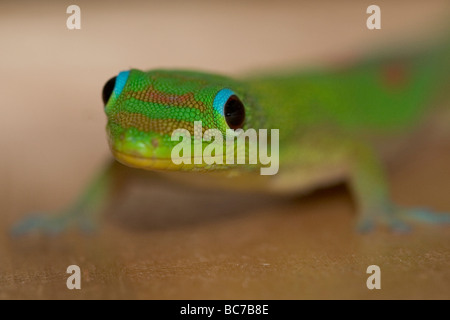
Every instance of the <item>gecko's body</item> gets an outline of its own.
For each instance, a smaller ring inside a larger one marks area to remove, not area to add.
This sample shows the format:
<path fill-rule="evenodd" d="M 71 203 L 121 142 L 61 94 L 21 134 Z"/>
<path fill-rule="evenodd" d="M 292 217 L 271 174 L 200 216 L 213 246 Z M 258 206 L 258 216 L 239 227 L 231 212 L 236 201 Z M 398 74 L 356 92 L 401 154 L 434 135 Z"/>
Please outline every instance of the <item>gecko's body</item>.
<path fill-rule="evenodd" d="M 218 183 L 271 192 L 294 193 L 312 189 L 337 181 L 348 181 L 356 200 L 360 214 L 360 226 L 364 229 L 370 228 L 378 220 L 387 222 L 390 227 L 404 229 L 403 217 L 412 217 L 435 222 L 449 221 L 448 215 L 421 211 L 400 209 L 392 204 L 377 148 L 385 149 L 389 142 L 406 140 L 428 119 L 438 96 L 449 82 L 450 61 L 447 50 L 438 50 L 422 54 L 392 59 L 371 59 L 342 68 L 256 77 L 238 80 L 206 73 L 172 70 L 155 70 L 144 72 L 134 69 L 121 73 L 106 84 L 103 93 L 108 124 L 107 128 L 111 150 L 118 161 L 129 166 L 147 170 L 192 171 L 197 173 L 185 173 L 183 177 L 196 181 L 205 177 Z M 257 165 L 175 165 L 171 159 L 171 151 L 178 142 L 170 140 L 174 129 L 185 129 L 194 134 L 193 121 L 202 121 L 203 129 L 218 129 L 224 134 L 230 128 L 279 129 L 280 167 L 275 176 L 260 176 Z M 77 206 L 82 211 L 92 211 L 105 196 L 111 183 L 106 174 L 95 181 L 86 196 L 82 197 Z M 42 226 L 41 220 L 36 219 L 19 227 L 21 231 L 37 225 Z M 230 99 L 238 99 L 228 111 Z"/>

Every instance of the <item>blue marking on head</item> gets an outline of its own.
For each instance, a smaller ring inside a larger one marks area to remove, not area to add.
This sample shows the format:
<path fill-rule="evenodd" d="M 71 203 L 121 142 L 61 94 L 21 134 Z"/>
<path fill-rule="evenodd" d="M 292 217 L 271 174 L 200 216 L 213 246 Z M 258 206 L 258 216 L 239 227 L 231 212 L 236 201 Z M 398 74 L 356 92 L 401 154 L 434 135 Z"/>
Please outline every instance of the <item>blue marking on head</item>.
<path fill-rule="evenodd" d="M 230 96 L 235 95 L 235 93 L 231 90 L 227 88 L 224 88 L 219 91 L 216 95 L 213 102 L 213 107 L 217 112 L 223 116 L 224 116 L 224 107 Z"/>
<path fill-rule="evenodd" d="M 114 90 L 113 92 L 115 97 L 118 97 L 121 93 L 124 87 L 129 76 L 130 71 L 121 71 L 116 78 L 116 80 Z"/>

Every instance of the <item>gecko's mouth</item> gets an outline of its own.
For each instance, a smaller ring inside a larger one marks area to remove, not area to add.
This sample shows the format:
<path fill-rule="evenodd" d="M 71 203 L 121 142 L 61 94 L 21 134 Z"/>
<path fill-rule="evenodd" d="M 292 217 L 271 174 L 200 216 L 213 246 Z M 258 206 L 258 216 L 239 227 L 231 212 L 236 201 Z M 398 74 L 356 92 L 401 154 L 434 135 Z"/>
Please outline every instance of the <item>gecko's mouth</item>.
<path fill-rule="evenodd" d="M 110 127 L 114 127 L 115 123 L 111 122 L 108 127 L 110 149 L 114 157 L 123 164 L 131 167 L 152 170 L 178 170 L 182 169 L 180 165 L 176 165 L 171 158 L 171 145 L 162 143 L 163 137 L 157 134 L 144 134 L 133 128 L 113 133 Z"/>
<path fill-rule="evenodd" d="M 194 148 L 191 148 L 190 143 L 188 148 L 191 152 L 187 152 L 183 149 L 180 155 L 180 150 L 174 152 L 174 148 L 179 147 L 179 141 L 168 141 L 163 137 L 153 134 L 151 136 L 128 130 L 115 137 L 110 133 L 109 145 L 114 157 L 123 164 L 131 167 L 152 170 L 179 171 L 206 171 L 226 169 L 231 166 L 227 164 L 227 158 L 226 153 L 222 152 L 215 156 L 201 152 L 197 154 Z M 222 160 L 217 162 L 218 158 Z"/>
<path fill-rule="evenodd" d="M 187 163 L 175 164 L 171 158 L 144 157 L 144 156 L 136 154 L 129 154 L 125 153 L 112 149 L 112 153 L 117 160 L 123 164 L 131 167 L 150 170 L 191 170 L 199 165 L 195 165 L 193 159 L 186 159 L 190 164 Z"/>

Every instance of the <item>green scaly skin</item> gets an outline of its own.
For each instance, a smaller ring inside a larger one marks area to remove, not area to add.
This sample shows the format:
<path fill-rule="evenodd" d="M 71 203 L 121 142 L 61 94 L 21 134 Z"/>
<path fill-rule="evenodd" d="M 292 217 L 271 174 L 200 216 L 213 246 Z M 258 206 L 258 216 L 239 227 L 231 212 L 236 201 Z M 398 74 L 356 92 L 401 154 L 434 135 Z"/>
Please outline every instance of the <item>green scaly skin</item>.
<path fill-rule="evenodd" d="M 186 171 L 202 171 L 201 175 L 218 172 L 233 172 L 233 177 L 216 176 L 219 185 L 224 181 L 246 181 L 230 184 L 266 192 L 297 193 L 340 181 L 348 182 L 358 205 L 360 230 L 370 230 L 377 221 L 386 223 L 395 230 L 407 230 L 404 220 L 413 219 L 436 223 L 450 222 L 450 216 L 421 210 L 400 209 L 392 203 L 387 182 L 374 143 L 404 136 L 418 128 L 433 108 L 433 100 L 449 82 L 450 66 L 448 48 L 411 56 L 373 59 L 355 63 L 348 67 L 255 77 L 239 80 L 207 73 L 173 70 L 154 70 L 146 72 L 131 69 L 121 94 L 112 94 L 104 108 L 108 119 L 107 130 L 112 153 L 119 162 L 132 167 L 151 170 Z M 194 134 L 193 121 L 202 121 L 203 129 L 219 129 L 224 135 L 228 126 L 223 116 L 212 107 L 216 93 L 225 88 L 232 89 L 245 106 L 246 116 L 243 129 L 280 129 L 280 168 L 277 175 L 263 177 L 259 175 L 259 165 L 174 165 L 170 158 L 172 149 L 179 141 L 171 141 L 171 133 L 180 127 Z M 79 201 L 87 211 L 96 211 L 90 202 L 105 202 L 111 185 L 97 181 L 113 181 L 102 176 L 92 184 L 101 185 L 104 190 L 94 201 L 85 196 Z M 52 218 L 43 218 L 20 224 L 15 230 L 21 234 L 37 227 L 46 230 L 54 230 L 44 227 Z"/>

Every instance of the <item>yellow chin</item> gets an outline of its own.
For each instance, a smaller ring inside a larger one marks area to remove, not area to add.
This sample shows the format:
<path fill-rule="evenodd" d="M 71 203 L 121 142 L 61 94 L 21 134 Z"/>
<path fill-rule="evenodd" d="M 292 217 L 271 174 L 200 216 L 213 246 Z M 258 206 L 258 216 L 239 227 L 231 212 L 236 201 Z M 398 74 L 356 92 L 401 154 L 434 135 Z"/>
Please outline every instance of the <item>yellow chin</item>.
<path fill-rule="evenodd" d="M 229 169 L 230 167 L 226 165 L 209 165 L 204 163 L 200 164 L 194 164 L 194 158 L 189 159 L 188 163 L 175 164 L 171 158 L 150 158 L 144 157 L 137 155 L 132 155 L 120 152 L 116 150 L 112 150 L 113 155 L 117 160 L 123 164 L 131 167 L 149 170 L 156 170 L 179 171 L 205 171 Z"/>
<path fill-rule="evenodd" d="M 190 170 L 199 165 L 189 164 L 185 164 L 183 163 L 178 165 L 174 163 L 171 158 L 149 158 L 126 154 L 115 150 L 112 150 L 114 156 L 117 160 L 123 164 L 131 167 L 149 170 L 169 170 L 173 171 L 182 170 Z"/>
<path fill-rule="evenodd" d="M 171 158 L 147 158 L 136 155 L 130 155 L 115 150 L 111 150 L 116 160 L 127 166 L 142 169 L 154 171 L 165 171 L 170 177 L 184 181 L 188 178 L 189 183 L 200 186 L 213 186 L 225 188 L 248 190 L 267 189 L 265 177 L 258 174 L 254 174 L 255 172 L 259 173 L 259 169 L 255 171 L 245 166 L 210 165 L 202 164 L 194 164 L 194 159 L 191 158 L 190 164 L 182 164 L 178 165 L 174 164 Z M 176 174 L 175 171 L 198 173 L 193 180 L 191 175 L 184 175 Z"/>

